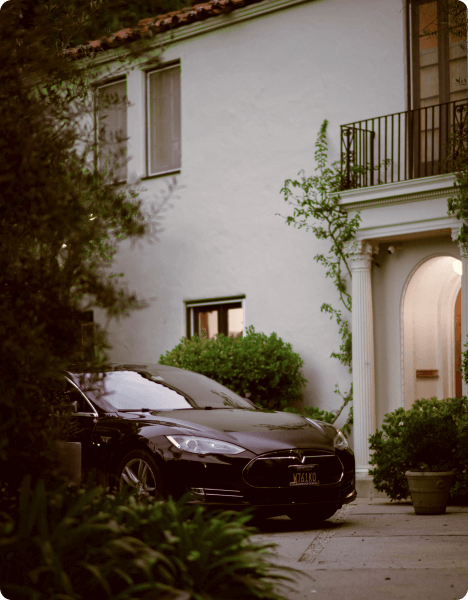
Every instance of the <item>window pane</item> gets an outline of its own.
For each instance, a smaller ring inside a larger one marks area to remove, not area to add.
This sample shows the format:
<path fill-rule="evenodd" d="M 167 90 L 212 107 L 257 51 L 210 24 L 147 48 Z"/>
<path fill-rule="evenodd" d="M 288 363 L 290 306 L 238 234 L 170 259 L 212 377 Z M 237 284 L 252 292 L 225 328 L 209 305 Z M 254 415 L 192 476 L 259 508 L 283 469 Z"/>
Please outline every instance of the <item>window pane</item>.
<path fill-rule="evenodd" d="M 438 53 L 438 40 L 437 29 L 438 19 L 437 0 L 419 5 L 419 24 L 420 72 L 420 98 L 422 107 L 437 104 L 439 103 L 439 76 Z"/>
<path fill-rule="evenodd" d="M 118 180 L 123 180 L 127 178 L 126 144 L 127 132 L 127 112 L 126 81 L 116 83 L 101 87 L 98 91 L 98 111 L 99 143 L 99 167 L 104 168 L 108 160 L 111 167 L 115 165 L 109 160 L 112 156 L 119 163 L 115 174 Z"/>
<path fill-rule="evenodd" d="M 213 311 L 199 312 L 198 315 L 198 329 L 200 337 L 206 336 L 211 339 L 215 337 L 218 333 L 218 310 L 211 310 Z"/>
<path fill-rule="evenodd" d="M 179 169 L 181 164 L 181 123 L 180 114 L 181 110 L 180 93 L 180 67 L 175 67 L 158 71 L 149 75 L 149 136 L 150 174 Z"/>
<path fill-rule="evenodd" d="M 243 308 L 232 308 L 228 310 L 228 336 L 236 338 L 241 336 L 243 331 Z"/>

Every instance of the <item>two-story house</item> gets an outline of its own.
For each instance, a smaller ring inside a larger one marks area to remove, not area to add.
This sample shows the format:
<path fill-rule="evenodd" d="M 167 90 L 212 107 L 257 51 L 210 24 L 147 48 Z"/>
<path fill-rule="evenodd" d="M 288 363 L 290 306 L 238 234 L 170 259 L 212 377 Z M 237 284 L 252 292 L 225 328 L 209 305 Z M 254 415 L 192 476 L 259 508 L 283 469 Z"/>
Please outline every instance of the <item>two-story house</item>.
<path fill-rule="evenodd" d="M 181 187 L 164 219 L 165 230 L 156 244 L 133 248 L 123 243 L 117 262 L 131 288 L 150 301 L 150 307 L 110 327 L 114 360 L 155 362 L 184 336 L 202 331 L 240 335 L 248 324 L 267 334 L 275 331 L 301 355 L 308 384 L 304 394 L 306 404 L 332 409 L 339 407 L 339 397 L 333 393 L 336 382 L 345 391 L 351 381 L 346 369 L 329 356 L 341 343 L 336 326 L 319 308 L 324 301 L 340 309 L 334 285 L 313 257 L 329 248 L 307 231 L 288 227 L 276 213 L 291 214 L 280 192 L 286 179 L 296 177 L 299 170 L 314 173 L 314 142 L 322 122 L 327 118 L 330 161 L 342 158 L 344 173 L 350 173 L 339 202 L 351 216 L 361 209 L 362 225 L 349 249 L 352 263 L 354 420 L 353 441 L 360 494 L 370 493 L 368 438 L 388 412 L 422 397 L 450 397 L 467 392 L 457 371 L 468 322 L 466 255 L 455 240 L 461 223 L 447 214 L 447 199 L 453 192 L 454 176 L 441 170 L 449 133 L 464 120 L 468 99 L 466 34 L 454 26 L 441 0 L 213 0 L 184 10 L 142 21 L 138 27 L 93 43 L 94 64 L 111 68 L 100 88 L 128 98 L 129 106 L 98 112 L 98 120 L 107 115 L 107 129 L 129 136 L 121 180 L 142 180 L 148 203 L 174 175 Z M 151 51 L 133 70 L 123 71 L 115 58 L 141 35 L 154 39 L 154 57 L 163 50 L 160 63 L 151 60 Z M 353 180 L 351 165 L 377 165 L 387 160 L 386 166 Z M 103 153 L 116 148 L 103 145 Z"/>

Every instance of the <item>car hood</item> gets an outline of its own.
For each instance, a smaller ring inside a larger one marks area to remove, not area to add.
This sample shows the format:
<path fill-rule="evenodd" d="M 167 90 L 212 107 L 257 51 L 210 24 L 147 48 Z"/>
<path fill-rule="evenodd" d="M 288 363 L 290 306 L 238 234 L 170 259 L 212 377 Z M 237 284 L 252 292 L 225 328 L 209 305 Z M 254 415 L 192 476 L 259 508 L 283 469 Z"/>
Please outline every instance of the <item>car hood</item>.
<path fill-rule="evenodd" d="M 160 425 L 166 423 L 172 427 L 177 426 L 189 433 L 221 440 L 231 442 L 257 454 L 278 450 L 294 448 L 311 448 L 321 450 L 334 451 L 333 440 L 336 430 L 332 425 L 316 421 L 312 422 L 297 414 L 264 410 L 217 409 L 209 410 L 200 410 L 194 409 L 165 412 L 139 414 L 138 421 L 142 421 L 147 425 L 154 423 Z"/>

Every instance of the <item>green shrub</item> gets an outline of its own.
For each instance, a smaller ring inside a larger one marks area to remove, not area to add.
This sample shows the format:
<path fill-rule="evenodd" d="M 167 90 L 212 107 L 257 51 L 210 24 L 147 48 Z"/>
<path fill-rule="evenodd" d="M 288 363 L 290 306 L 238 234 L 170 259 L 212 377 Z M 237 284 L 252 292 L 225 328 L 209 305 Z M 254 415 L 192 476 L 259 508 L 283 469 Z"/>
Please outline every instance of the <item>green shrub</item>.
<path fill-rule="evenodd" d="M 383 491 L 393 500 L 400 500 L 409 497 L 409 491 L 405 473 L 408 469 L 429 470 L 453 470 L 455 473 L 450 494 L 452 500 L 468 499 L 468 403 L 465 397 L 440 400 L 434 398 L 417 400 L 407 412 L 402 407 L 393 412 L 386 414 L 381 430 L 377 430 L 369 439 L 371 454 L 370 463 L 375 467 L 369 471 L 377 491 Z"/>
<path fill-rule="evenodd" d="M 192 600 L 230 600 L 236 598 L 274 600 L 284 600 L 277 587 L 291 578 L 284 574 L 289 570 L 280 568 L 270 562 L 272 555 L 271 544 L 264 545 L 251 542 L 248 538 L 255 529 L 245 526 L 250 516 L 226 511 L 209 516 L 202 507 L 187 504 L 184 500 L 155 503 L 144 499 L 137 500 L 127 492 L 112 495 L 91 483 L 84 489 L 60 487 L 48 491 L 41 481 L 31 490 L 29 476 L 23 480 L 18 509 L 11 515 L 0 514 L 0 591 L 11 600 L 51 600 L 81 600 L 88 599 L 137 600 L 152 592 L 151 598 L 164 600 L 164 592 L 185 590 Z"/>
<path fill-rule="evenodd" d="M 224 385 L 241 396 L 247 396 L 257 405 L 271 409 L 281 409 L 302 399 L 302 388 L 307 381 L 302 375 L 300 371 L 304 363 L 298 354 L 293 352 L 291 344 L 286 344 L 274 332 L 268 337 L 262 333 L 258 334 L 252 326 L 247 329 L 246 337 L 232 338 L 219 334 L 214 340 L 196 335 L 190 339 L 182 338 L 180 344 L 160 357 L 159 363 L 200 373 Z"/>

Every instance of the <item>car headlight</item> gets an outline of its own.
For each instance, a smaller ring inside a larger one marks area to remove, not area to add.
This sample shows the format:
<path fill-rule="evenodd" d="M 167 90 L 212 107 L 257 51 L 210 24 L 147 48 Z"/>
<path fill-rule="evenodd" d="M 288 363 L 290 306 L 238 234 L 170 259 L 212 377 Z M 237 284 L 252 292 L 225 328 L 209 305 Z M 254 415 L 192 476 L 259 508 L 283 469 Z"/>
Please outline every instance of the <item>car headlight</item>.
<path fill-rule="evenodd" d="M 343 450 L 347 448 L 348 448 L 348 443 L 346 438 L 342 432 L 338 431 L 335 436 L 333 440 L 334 447 L 339 450 Z"/>
<path fill-rule="evenodd" d="M 229 443 L 217 440 L 191 436 L 165 436 L 178 448 L 184 451 L 197 454 L 202 454 L 215 453 L 233 455 L 243 452 L 245 449 Z"/>

